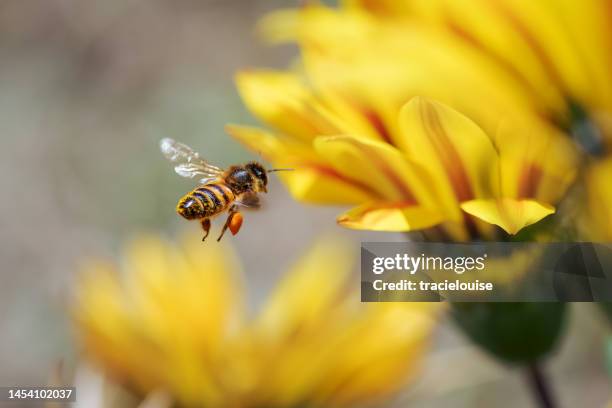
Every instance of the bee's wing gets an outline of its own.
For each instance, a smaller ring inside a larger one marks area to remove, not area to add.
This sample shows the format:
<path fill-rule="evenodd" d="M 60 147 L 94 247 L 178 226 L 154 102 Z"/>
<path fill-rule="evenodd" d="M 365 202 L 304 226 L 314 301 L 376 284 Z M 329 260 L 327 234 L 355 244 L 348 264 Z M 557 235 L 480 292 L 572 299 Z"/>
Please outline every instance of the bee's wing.
<path fill-rule="evenodd" d="M 218 177 L 204 177 L 199 180 L 199 184 L 204 185 L 212 182 L 218 180 Z"/>
<path fill-rule="evenodd" d="M 223 173 L 223 169 L 213 165 L 200 158 L 199 154 L 189 147 L 170 138 L 165 138 L 160 141 L 160 149 L 162 153 L 170 162 L 175 163 L 174 169 L 177 174 L 183 177 L 190 178 L 201 177 L 203 183 L 217 178 Z"/>
<path fill-rule="evenodd" d="M 249 208 L 256 209 L 261 207 L 261 202 L 258 195 L 256 193 L 248 192 L 243 194 L 236 200 L 236 204 Z"/>

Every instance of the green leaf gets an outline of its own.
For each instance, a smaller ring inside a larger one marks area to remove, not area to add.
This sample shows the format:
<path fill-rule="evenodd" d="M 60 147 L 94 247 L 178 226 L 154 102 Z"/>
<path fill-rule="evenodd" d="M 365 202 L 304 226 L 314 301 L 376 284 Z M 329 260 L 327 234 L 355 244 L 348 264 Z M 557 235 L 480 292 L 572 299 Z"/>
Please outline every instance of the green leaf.
<path fill-rule="evenodd" d="M 466 334 L 469 339 L 495 357 L 505 362 L 522 364 L 536 361 L 550 353 L 554 348 L 563 331 L 566 309 L 566 303 L 523 303 L 452 303 L 452 315 L 459 328 Z"/>

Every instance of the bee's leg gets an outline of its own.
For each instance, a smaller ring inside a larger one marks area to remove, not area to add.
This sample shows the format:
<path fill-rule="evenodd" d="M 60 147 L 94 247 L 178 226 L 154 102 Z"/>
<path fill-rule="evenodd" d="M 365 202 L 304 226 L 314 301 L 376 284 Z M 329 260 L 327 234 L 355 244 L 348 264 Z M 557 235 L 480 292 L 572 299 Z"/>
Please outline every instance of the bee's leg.
<path fill-rule="evenodd" d="M 226 230 L 229 228 L 232 234 L 232 235 L 236 235 L 239 231 L 241 227 L 243 219 L 242 214 L 238 211 L 238 207 L 236 205 L 232 205 L 229 210 L 227 219 L 223 227 L 220 235 L 217 240 L 217 242 L 221 240 Z"/>
<path fill-rule="evenodd" d="M 209 218 L 205 218 L 200 221 L 200 222 L 205 234 L 203 238 L 202 237 L 202 241 L 206 241 L 205 240 L 209 234 L 211 226 L 211 222 Z"/>

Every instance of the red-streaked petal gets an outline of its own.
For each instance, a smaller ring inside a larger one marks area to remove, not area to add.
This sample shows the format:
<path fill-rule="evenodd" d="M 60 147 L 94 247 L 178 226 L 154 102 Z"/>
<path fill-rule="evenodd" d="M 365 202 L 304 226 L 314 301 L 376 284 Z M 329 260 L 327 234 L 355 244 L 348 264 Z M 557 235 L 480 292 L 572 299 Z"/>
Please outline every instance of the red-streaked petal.
<path fill-rule="evenodd" d="M 502 199 L 478 200 L 473 200 L 462 203 L 461 208 L 466 212 L 488 223 L 497 225 L 510 234 L 516 234 L 523 228 L 539 221 L 549 215 L 555 213 L 555 208 L 547 204 L 533 200 L 521 199 L 500 198 Z"/>

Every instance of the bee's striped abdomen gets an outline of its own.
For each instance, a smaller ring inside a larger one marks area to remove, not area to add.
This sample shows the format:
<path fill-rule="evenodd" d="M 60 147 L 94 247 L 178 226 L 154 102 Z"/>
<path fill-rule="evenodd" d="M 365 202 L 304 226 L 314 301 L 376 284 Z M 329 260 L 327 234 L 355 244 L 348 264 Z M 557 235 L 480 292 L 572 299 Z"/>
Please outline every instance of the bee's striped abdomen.
<path fill-rule="evenodd" d="M 193 219 L 202 218 L 205 211 L 205 209 L 201 201 L 190 193 L 181 198 L 177 206 L 177 213 L 185 218 L 189 220 Z"/>
<path fill-rule="evenodd" d="M 228 187 L 222 184 L 212 183 L 199 187 L 190 194 L 203 204 L 204 214 L 203 216 L 208 217 L 215 215 L 227 209 L 234 199 L 234 195 Z"/>
<path fill-rule="evenodd" d="M 227 209 L 235 199 L 235 195 L 229 187 L 220 183 L 211 183 L 199 187 L 184 196 L 179 202 L 177 208 L 177 212 L 186 219 L 208 218 L 220 213 Z"/>

